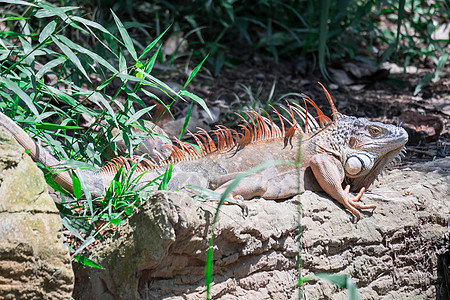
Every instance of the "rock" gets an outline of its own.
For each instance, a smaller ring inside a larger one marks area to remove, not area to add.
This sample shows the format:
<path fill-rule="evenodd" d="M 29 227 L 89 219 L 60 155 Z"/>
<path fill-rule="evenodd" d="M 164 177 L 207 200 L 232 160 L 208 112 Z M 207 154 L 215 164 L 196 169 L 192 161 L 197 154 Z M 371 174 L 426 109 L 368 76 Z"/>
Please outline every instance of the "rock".
<path fill-rule="evenodd" d="M 73 290 L 74 278 L 68 249 L 63 245 L 62 237 L 60 232 L 62 225 L 58 210 L 48 193 L 47 186 L 42 173 L 10 134 L 0 127 L 0 283 L 0 299 L 70 299 Z"/>
<path fill-rule="evenodd" d="M 360 221 L 355 224 L 351 215 L 329 197 L 307 191 L 299 197 L 285 201 L 272 201 L 261 199 L 246 201 L 250 213 L 246 217 L 238 206 L 228 205 L 222 207 L 215 229 L 213 281 L 210 295 L 215 299 L 292 299 L 298 297 L 297 239 L 298 199 L 302 204 L 302 235 L 301 244 L 302 276 L 321 272 L 347 274 L 357 285 L 362 299 L 403 299 L 411 295 L 419 299 L 423 294 L 432 299 L 440 295 L 445 299 L 442 280 L 437 273 L 439 249 L 443 246 L 450 214 L 448 191 L 450 159 L 444 159 L 407 169 L 390 171 L 363 198 L 363 203 L 375 203 L 377 207 L 374 212 L 364 212 Z M 215 211 L 215 204 L 193 199 L 180 192 L 159 192 L 137 210 L 104 245 L 95 249 L 90 258 L 102 265 L 103 270 L 77 266 L 74 298 L 79 299 L 205 299 L 205 268 L 208 244 L 208 236 Z M 322 280 L 312 279 L 304 284 L 302 293 L 309 299 L 346 299 L 346 291 Z"/>

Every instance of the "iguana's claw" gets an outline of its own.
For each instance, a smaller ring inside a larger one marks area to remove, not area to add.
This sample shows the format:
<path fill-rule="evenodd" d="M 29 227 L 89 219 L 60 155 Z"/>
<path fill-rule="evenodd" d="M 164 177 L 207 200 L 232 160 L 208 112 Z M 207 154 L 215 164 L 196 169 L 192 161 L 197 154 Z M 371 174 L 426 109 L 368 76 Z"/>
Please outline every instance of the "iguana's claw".
<path fill-rule="evenodd" d="M 344 201 L 344 205 L 356 218 L 358 221 L 360 218 L 360 214 L 358 210 L 365 209 L 375 209 L 377 205 L 371 204 L 367 205 L 358 203 L 358 202 L 366 190 L 363 186 L 360 191 L 357 195 L 352 198 L 352 197 L 349 192 L 350 192 L 350 185 L 347 185 L 345 189 L 344 188 L 344 193 L 348 196 Z"/>
<path fill-rule="evenodd" d="M 243 203 L 244 199 L 243 196 L 239 195 L 234 195 L 233 198 L 236 202 L 237 205 L 240 206 L 245 215 L 248 216 L 249 212 L 249 209 L 247 205 Z"/>

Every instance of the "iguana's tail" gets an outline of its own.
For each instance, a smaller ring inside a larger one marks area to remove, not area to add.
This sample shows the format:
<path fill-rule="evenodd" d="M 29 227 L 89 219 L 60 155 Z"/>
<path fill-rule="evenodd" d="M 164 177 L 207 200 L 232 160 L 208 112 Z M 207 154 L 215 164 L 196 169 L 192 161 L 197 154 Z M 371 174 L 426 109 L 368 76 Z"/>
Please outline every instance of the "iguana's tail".
<path fill-rule="evenodd" d="M 60 161 L 56 158 L 47 150 L 34 140 L 21 128 L 8 117 L 0 112 L 0 125 L 13 135 L 16 140 L 25 150 L 29 150 L 29 154 L 34 161 L 38 162 L 54 171 L 52 176 L 56 183 L 57 183 L 70 193 L 73 193 L 73 188 L 72 175 L 70 170 L 62 171 L 58 171 L 60 168 Z"/>

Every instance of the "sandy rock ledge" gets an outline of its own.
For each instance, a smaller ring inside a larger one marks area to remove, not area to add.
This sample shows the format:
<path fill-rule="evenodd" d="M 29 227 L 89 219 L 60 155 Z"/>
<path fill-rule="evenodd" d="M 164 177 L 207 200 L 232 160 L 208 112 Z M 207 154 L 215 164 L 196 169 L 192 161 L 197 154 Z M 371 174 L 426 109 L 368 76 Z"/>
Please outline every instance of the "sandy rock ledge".
<path fill-rule="evenodd" d="M 214 256 L 214 272 L 212 294 L 214 299 L 295 299 L 298 295 L 297 285 L 298 221 L 298 199 L 302 202 L 302 236 L 301 255 L 303 264 L 302 275 L 323 272 L 348 274 L 357 285 L 362 299 L 447 299 L 443 273 L 443 258 L 449 246 L 443 237 L 448 234 L 449 206 L 450 158 L 406 169 L 389 171 L 363 198 L 363 203 L 377 203 L 377 210 L 363 214 L 359 222 L 354 223 L 351 215 L 334 201 L 325 196 L 309 192 L 290 200 L 277 202 L 260 199 L 248 201 L 249 215 L 245 216 L 238 206 L 225 206 L 221 211 L 215 233 Z M 208 234 L 215 209 L 214 204 L 201 202 L 178 192 L 160 192 L 139 208 L 111 239 L 96 249 L 90 258 L 101 264 L 105 270 L 76 267 L 76 284 L 74 298 L 79 299 L 205 299 L 204 276 Z M 346 299 L 346 292 L 322 280 L 312 280 L 302 287 L 306 299 Z"/>

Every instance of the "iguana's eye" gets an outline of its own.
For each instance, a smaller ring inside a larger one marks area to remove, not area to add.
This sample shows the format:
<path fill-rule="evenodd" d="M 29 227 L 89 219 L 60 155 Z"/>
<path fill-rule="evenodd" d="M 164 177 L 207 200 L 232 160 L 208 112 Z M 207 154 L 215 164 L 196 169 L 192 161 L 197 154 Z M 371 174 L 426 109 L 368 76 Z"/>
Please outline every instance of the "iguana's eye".
<path fill-rule="evenodd" d="M 377 136 L 381 134 L 382 133 L 382 129 L 376 126 L 371 126 L 369 129 L 369 131 L 370 135 L 375 136 Z"/>

